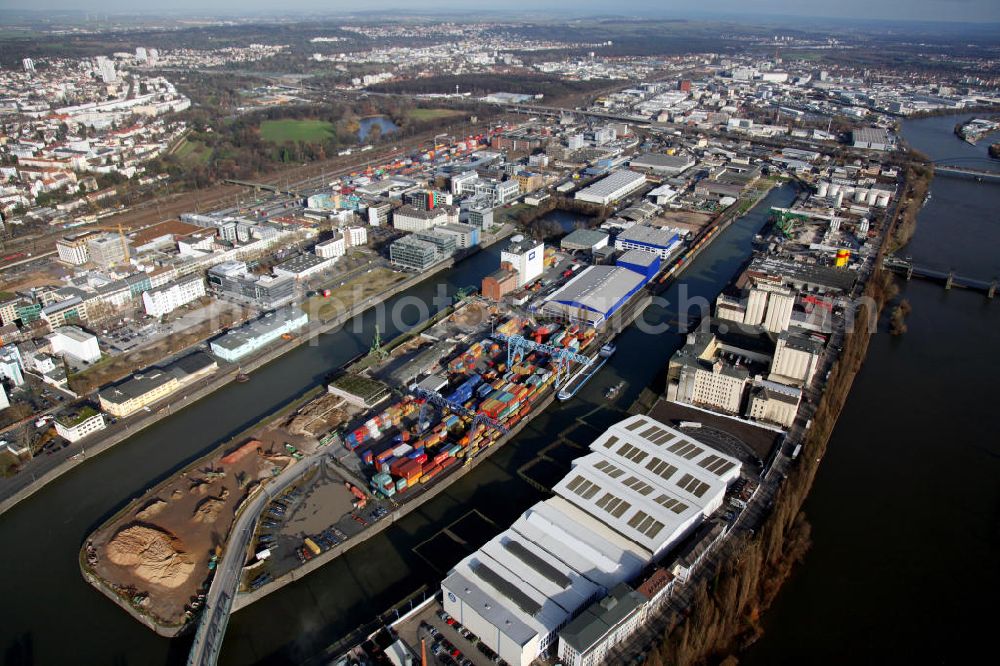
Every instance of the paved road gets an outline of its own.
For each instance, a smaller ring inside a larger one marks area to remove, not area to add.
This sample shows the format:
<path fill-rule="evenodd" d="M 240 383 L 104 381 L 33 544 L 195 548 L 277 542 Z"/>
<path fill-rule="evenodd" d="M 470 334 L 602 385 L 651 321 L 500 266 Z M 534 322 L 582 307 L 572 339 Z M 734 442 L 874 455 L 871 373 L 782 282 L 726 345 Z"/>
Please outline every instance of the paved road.
<path fill-rule="evenodd" d="M 314 467 L 321 457 L 326 454 L 326 449 L 322 449 L 288 468 L 271 481 L 243 510 L 233 526 L 222 558 L 218 564 L 208 594 L 188 660 L 188 665 L 209 666 L 216 664 L 223 641 L 234 597 L 237 593 L 249 546 L 254 534 L 257 520 L 269 502 Z"/>

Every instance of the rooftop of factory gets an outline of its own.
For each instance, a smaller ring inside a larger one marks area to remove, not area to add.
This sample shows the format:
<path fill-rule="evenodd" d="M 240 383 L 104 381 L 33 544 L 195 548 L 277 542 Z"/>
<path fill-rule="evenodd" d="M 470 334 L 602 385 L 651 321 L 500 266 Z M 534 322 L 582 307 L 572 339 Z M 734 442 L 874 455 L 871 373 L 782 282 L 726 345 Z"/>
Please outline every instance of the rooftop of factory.
<path fill-rule="evenodd" d="M 551 295 L 547 300 L 566 305 L 583 308 L 599 314 L 607 314 L 644 283 L 645 277 L 631 270 L 615 266 L 590 266 L 580 272 L 566 284 Z"/>
<path fill-rule="evenodd" d="M 546 550 L 561 562 L 582 573 L 595 583 L 607 588 L 634 575 L 653 557 L 651 552 L 623 536 L 589 514 L 583 511 L 561 497 L 557 496 L 536 504 L 523 514 L 512 526 L 513 530 Z"/>
<path fill-rule="evenodd" d="M 675 229 L 663 227 L 658 227 L 642 224 L 637 224 L 617 234 L 616 241 L 622 241 L 646 245 L 653 247 L 667 248 L 678 241 L 679 237 L 679 233 Z"/>
<path fill-rule="evenodd" d="M 621 189 L 646 179 L 645 175 L 640 173 L 628 170 L 619 170 L 613 172 L 604 178 L 590 185 L 582 190 L 579 194 L 602 197 L 613 195 Z"/>
<path fill-rule="evenodd" d="M 572 250 L 589 250 L 599 243 L 608 239 L 608 234 L 604 231 L 596 229 L 577 229 L 571 232 L 560 241 L 560 245 L 563 249 Z"/>
<path fill-rule="evenodd" d="M 262 317 L 239 328 L 228 332 L 212 342 L 212 344 L 233 351 L 238 350 L 246 345 L 249 341 L 272 334 L 276 330 L 283 328 L 290 322 L 300 320 L 307 315 L 299 309 L 289 306 L 266 314 Z"/>

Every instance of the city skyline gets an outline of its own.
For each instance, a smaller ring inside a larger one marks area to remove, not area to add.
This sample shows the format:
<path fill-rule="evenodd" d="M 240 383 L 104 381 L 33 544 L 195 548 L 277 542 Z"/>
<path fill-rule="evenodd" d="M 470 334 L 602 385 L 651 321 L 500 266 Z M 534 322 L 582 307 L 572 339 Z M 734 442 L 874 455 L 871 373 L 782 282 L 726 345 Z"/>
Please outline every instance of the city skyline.
<path fill-rule="evenodd" d="M 1000 22 L 1000 6 L 990 0 L 917 0 L 905 3 L 905 13 L 898 0 L 845 0 L 837 4 L 836 11 L 831 11 L 829 3 L 812 0 L 793 2 L 786 0 L 763 0 L 754 3 L 752 8 L 736 0 L 672 0 L 667 3 L 632 0 L 609 7 L 606 3 L 590 0 L 569 3 L 552 0 L 538 3 L 515 0 L 504 7 L 505 12 L 553 13 L 572 16 L 605 15 L 611 16 L 634 15 L 685 18 L 721 18 L 752 15 L 762 19 L 825 19 L 954 22 Z M 412 14 L 455 11 L 465 15 L 478 13 L 493 14 L 498 12 L 470 8 L 467 3 L 456 0 L 436 0 L 421 3 L 416 7 L 394 0 L 373 0 L 360 9 L 356 4 L 342 1 L 291 0 L 278 7 L 264 0 L 210 0 L 206 2 L 179 0 L 166 7 L 138 7 L 126 0 L 98 0 L 88 5 L 86 12 L 107 12 L 138 15 L 171 15 L 183 13 L 238 15 L 273 15 L 303 13 L 368 13 L 393 10 Z M 83 13 L 78 5 L 63 0 L 13 1 L 6 10 L 73 11 Z"/>

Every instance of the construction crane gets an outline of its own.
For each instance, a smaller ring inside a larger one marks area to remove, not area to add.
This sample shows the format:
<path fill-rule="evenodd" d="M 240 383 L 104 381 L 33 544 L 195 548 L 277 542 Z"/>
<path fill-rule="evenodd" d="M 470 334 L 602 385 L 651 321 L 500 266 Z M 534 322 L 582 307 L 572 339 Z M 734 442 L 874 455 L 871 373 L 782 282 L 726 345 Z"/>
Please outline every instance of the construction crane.
<path fill-rule="evenodd" d="M 121 240 L 124 254 L 124 263 L 130 263 L 130 251 L 127 238 L 122 223 L 115 224 L 95 224 L 87 225 L 81 230 L 86 231 L 96 230 L 105 231 L 117 231 Z"/>
<path fill-rule="evenodd" d="M 593 362 L 591 358 L 565 348 L 561 348 L 527 339 L 520 335 L 510 335 L 494 332 L 493 337 L 508 344 L 507 366 L 511 367 L 515 362 L 523 358 L 527 351 L 537 351 L 547 354 L 556 362 L 556 383 L 557 387 L 561 381 L 569 378 L 570 364 L 574 361 L 586 366 Z"/>
<path fill-rule="evenodd" d="M 426 402 L 443 409 L 447 409 L 455 413 L 465 416 L 472 417 L 472 422 L 470 426 L 470 430 L 474 430 L 477 425 L 482 424 L 494 429 L 503 434 L 508 434 L 509 430 L 500 423 L 484 414 L 475 412 L 467 408 L 462 404 L 448 400 L 438 392 L 420 388 L 415 386 L 411 391 L 414 395 L 425 400 Z"/>

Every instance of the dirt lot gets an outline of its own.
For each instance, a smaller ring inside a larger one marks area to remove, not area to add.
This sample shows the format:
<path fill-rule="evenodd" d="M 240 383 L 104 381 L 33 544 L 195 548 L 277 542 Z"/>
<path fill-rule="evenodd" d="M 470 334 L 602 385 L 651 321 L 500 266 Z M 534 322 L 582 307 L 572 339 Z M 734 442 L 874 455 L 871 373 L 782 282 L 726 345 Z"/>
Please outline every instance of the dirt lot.
<path fill-rule="evenodd" d="M 711 220 L 713 216 L 708 213 L 703 213 L 691 211 L 666 211 L 661 215 L 651 220 L 650 223 L 657 226 L 664 226 L 678 228 L 695 234 L 707 225 Z"/>
<path fill-rule="evenodd" d="M 334 319 L 346 312 L 357 303 L 384 291 L 393 285 L 405 280 L 408 276 L 402 273 L 398 273 L 385 268 L 375 268 L 369 273 L 365 273 L 355 278 L 341 287 L 332 289 L 329 297 L 317 296 L 310 298 L 302 305 L 302 309 L 308 313 L 311 319 L 317 317 L 324 322 Z"/>
<path fill-rule="evenodd" d="M 238 506 L 260 484 L 293 461 L 287 451 L 272 442 L 248 440 L 219 453 L 156 487 L 137 500 L 116 519 L 100 527 L 88 544 L 88 562 L 97 576 L 128 597 L 145 612 L 163 624 L 176 625 L 184 622 L 187 608 L 201 589 L 209 573 L 209 562 L 216 549 L 224 543 Z"/>

